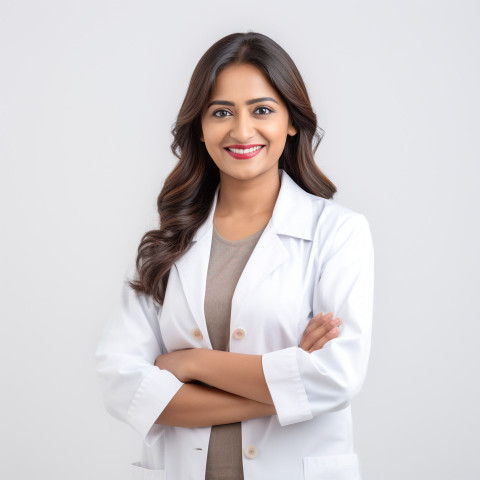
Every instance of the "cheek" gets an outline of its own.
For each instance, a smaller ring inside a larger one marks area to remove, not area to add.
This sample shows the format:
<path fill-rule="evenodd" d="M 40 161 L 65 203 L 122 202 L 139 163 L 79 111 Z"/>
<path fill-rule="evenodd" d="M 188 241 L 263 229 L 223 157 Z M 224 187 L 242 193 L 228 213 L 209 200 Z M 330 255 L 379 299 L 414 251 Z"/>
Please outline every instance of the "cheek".
<path fill-rule="evenodd" d="M 205 146 L 208 153 L 213 162 L 218 166 L 223 161 L 222 150 L 223 150 L 219 143 L 215 141 L 210 137 L 205 137 L 206 143 L 205 141 Z"/>
<path fill-rule="evenodd" d="M 272 143 L 280 144 L 286 141 L 287 131 L 287 124 L 283 122 L 277 122 L 279 123 L 272 124 L 268 126 L 264 129 L 264 134 L 269 140 Z"/>
<path fill-rule="evenodd" d="M 270 143 L 270 150 L 277 152 L 282 152 L 285 146 L 287 133 L 280 133 L 278 131 L 274 132 L 269 138 L 268 136 Z"/>
<path fill-rule="evenodd" d="M 208 149 L 212 150 L 213 149 L 217 149 L 221 148 L 222 140 L 224 134 L 221 129 L 217 128 L 212 128 L 207 126 L 207 127 L 203 129 L 204 139 Z"/>

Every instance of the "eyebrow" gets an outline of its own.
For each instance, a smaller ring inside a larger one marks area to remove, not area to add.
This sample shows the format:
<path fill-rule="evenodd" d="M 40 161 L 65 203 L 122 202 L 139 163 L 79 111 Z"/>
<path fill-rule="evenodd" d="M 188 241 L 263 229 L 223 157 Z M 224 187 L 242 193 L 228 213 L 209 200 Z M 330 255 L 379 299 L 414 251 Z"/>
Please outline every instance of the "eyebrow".
<path fill-rule="evenodd" d="M 256 103 L 266 101 L 272 101 L 278 104 L 276 100 L 271 97 L 259 97 L 261 98 L 257 98 L 249 100 L 245 102 L 246 105 L 250 105 Z M 215 100 L 208 104 L 207 109 L 211 107 L 213 105 L 220 105 L 235 106 L 235 103 L 230 101 L 222 100 Z"/>

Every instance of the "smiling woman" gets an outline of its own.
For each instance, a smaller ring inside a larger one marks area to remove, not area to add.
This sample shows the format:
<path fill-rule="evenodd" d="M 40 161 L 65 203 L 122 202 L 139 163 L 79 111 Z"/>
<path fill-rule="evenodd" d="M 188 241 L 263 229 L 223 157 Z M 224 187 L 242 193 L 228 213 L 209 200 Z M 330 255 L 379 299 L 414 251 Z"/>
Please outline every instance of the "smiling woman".
<path fill-rule="evenodd" d="M 285 147 L 287 135 L 294 136 L 298 130 L 292 126 L 287 106 L 281 97 L 273 87 L 266 76 L 256 67 L 246 62 L 227 67 L 218 75 L 206 109 L 202 114 L 202 133 L 200 137 L 213 161 L 219 169 L 222 186 L 226 182 L 233 184 L 236 180 L 252 182 L 256 177 L 269 175 L 274 179 L 277 175 L 279 159 Z M 226 107 L 218 110 L 218 104 Z"/>
<path fill-rule="evenodd" d="M 350 401 L 359 391 L 365 377 L 369 357 L 373 301 L 373 244 L 366 217 L 331 200 L 337 189 L 315 164 L 314 155 L 324 132 L 319 128 L 303 81 L 292 59 L 275 41 L 257 32 L 230 34 L 212 45 L 197 63 L 173 131 L 174 140 L 171 147 L 179 162 L 166 179 L 158 197 L 159 229 L 146 232 L 139 245 L 134 279 L 126 279 L 118 306 L 106 326 L 95 354 L 107 409 L 112 415 L 132 426 L 142 437 L 142 461 L 132 464 L 132 478 L 213 480 L 300 479 L 361 480 L 360 466 L 353 444 Z"/>

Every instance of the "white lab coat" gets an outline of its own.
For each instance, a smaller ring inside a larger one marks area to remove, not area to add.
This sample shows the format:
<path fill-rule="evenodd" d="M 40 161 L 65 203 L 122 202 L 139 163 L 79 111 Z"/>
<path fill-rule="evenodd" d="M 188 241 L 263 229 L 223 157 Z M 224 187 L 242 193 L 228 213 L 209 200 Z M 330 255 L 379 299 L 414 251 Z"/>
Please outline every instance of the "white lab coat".
<path fill-rule="evenodd" d="M 365 378 L 370 351 L 373 302 L 374 256 L 371 233 L 365 216 L 335 202 L 304 192 L 282 168 L 281 186 L 272 216 L 250 257 L 238 282 L 232 299 L 230 329 L 230 351 L 261 355 L 264 375 L 278 414 L 241 422 L 244 480 L 313 480 L 361 480 L 361 465 L 353 444 L 350 401 L 359 391 Z M 171 268 L 163 307 L 144 294 L 138 294 L 124 285 L 117 310 L 109 319 L 95 353 L 106 409 L 115 417 L 133 427 L 142 437 L 142 458 L 130 466 L 133 479 L 155 480 L 204 480 L 211 427 L 187 428 L 158 425 L 154 421 L 183 384 L 171 372 L 153 366 L 158 354 L 188 348 L 211 348 L 204 312 L 204 298 L 215 208 L 218 196 L 218 187 L 208 218 L 195 234 L 192 246 Z M 330 341 L 321 349 L 310 354 L 297 347 L 309 320 L 318 312 L 331 312 L 342 320 L 338 337 Z"/>

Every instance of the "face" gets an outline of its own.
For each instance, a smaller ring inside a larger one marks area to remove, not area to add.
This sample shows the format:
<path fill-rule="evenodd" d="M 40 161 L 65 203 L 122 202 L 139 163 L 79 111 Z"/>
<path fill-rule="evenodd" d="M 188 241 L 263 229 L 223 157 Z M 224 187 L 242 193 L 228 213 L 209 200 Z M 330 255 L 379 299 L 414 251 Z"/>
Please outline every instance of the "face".
<path fill-rule="evenodd" d="M 266 77 L 259 69 L 250 64 L 230 65 L 218 75 L 211 95 L 202 113 L 202 134 L 200 139 L 205 145 L 210 156 L 219 169 L 221 177 L 226 175 L 239 180 L 248 180 L 278 169 L 278 162 L 286 144 L 287 135 L 295 135 L 298 131 L 290 124 L 287 106 Z M 257 152 L 246 154 L 251 158 L 235 158 L 226 148 L 233 145 L 238 149 L 245 150 L 249 145 L 262 146 Z"/>

